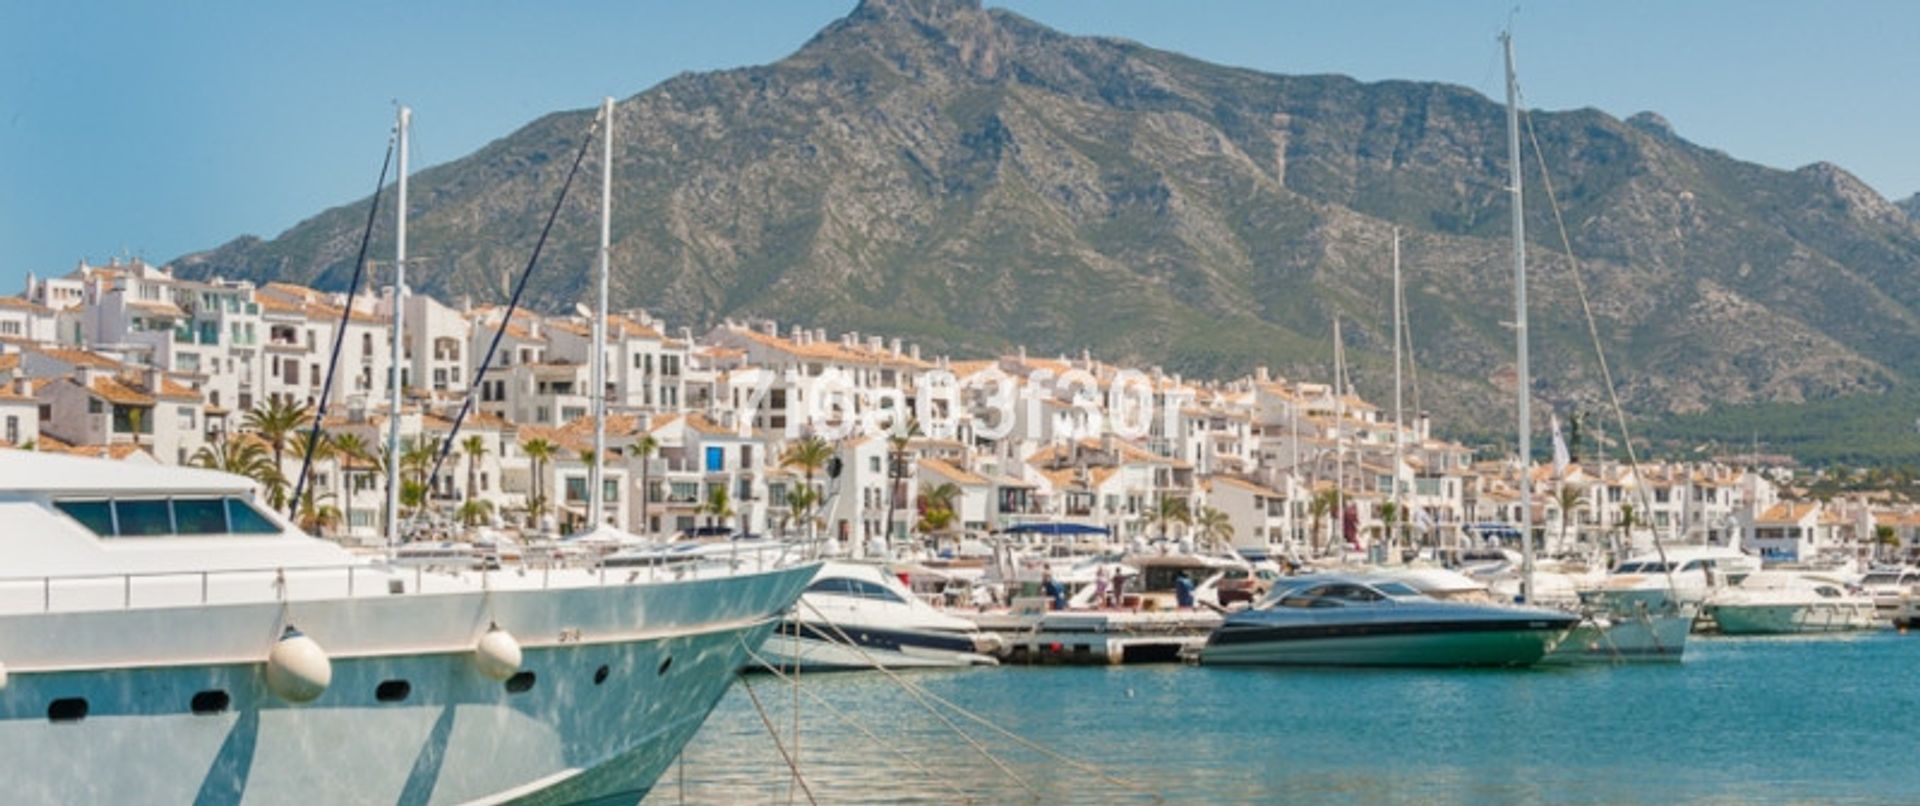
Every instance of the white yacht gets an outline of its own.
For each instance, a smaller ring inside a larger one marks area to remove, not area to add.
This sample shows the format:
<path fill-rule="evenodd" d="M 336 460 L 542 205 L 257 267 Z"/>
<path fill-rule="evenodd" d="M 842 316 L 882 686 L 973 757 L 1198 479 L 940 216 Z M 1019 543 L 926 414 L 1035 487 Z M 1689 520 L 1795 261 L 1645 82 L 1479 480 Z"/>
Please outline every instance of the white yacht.
<path fill-rule="evenodd" d="M 1720 632 L 1729 635 L 1771 635 L 1854 631 L 1872 629 L 1877 622 L 1873 598 L 1849 592 L 1843 581 L 1817 574 L 1787 571 L 1762 571 L 1746 577 L 1739 585 L 1716 592 L 1708 598 L 1703 609 L 1718 625 Z"/>
<path fill-rule="evenodd" d="M 760 652 L 762 662 L 779 669 L 834 670 L 873 669 L 876 662 L 888 668 L 943 667 L 997 665 L 996 653 L 1003 647 L 999 635 L 981 631 L 973 622 L 944 613 L 918 598 L 901 581 L 876 565 L 829 561 L 820 570 L 778 633 L 765 640 Z"/>
<path fill-rule="evenodd" d="M 748 652 L 766 638 L 818 569 L 814 565 L 671 582 L 589 568 L 432 569 L 357 558 L 334 544 L 306 536 L 255 505 L 252 481 L 207 470 L 139 465 L 11 450 L 0 456 L 0 672 L 0 775 L 11 803 L 127 802 L 436 803 L 518 799 L 635 802 L 642 798 L 727 689 Z"/>
<path fill-rule="evenodd" d="M 1617 565 L 1597 588 L 1580 592 L 1583 603 L 1604 605 L 1615 611 L 1629 611 L 1644 607 L 1653 611 L 1700 606 L 1714 591 L 1737 584 L 1747 576 L 1761 570 L 1761 560 L 1733 548 L 1712 546 L 1678 546 L 1666 549 L 1664 553 L 1653 553 L 1632 557 Z"/>
<path fill-rule="evenodd" d="M 1920 570 L 1911 566 L 1873 567 L 1855 583 L 1874 601 L 1879 619 L 1892 620 L 1902 608 L 1903 602 L 1911 596 L 1911 591 L 1920 584 Z"/>

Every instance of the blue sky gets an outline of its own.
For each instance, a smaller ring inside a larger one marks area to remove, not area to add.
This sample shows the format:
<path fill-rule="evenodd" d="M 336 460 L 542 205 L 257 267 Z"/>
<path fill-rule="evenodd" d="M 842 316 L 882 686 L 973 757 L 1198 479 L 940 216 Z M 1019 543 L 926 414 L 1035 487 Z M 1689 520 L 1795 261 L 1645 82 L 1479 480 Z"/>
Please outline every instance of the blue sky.
<path fill-rule="evenodd" d="M 677 73 L 776 61 L 854 5 L 853 0 L 618 2 L 612 0 L 269 3 L 222 0 L 187 3 L 22 0 L 0 3 L 0 293 L 14 293 L 27 272 L 64 273 L 76 260 L 134 253 L 158 262 L 247 233 L 271 237 L 311 213 L 364 195 L 377 169 L 395 98 L 416 108 L 414 168 L 454 159 L 550 110 L 591 106 L 601 95 L 629 96 Z M 1912 88 L 1920 79 L 1920 2 L 1789 3 L 1776 0 L 1528 2 L 1515 18 L 1522 82 L 1533 105 L 1552 109 L 1591 106 L 1622 116 L 1651 108 L 1667 117 L 1682 136 L 1746 159 L 1786 168 L 1826 159 L 1846 167 L 1892 198 L 1920 192 L 1920 106 Z M 1067 32 L 1119 36 L 1215 61 L 1277 72 L 1446 81 L 1496 95 L 1501 87 L 1495 34 L 1506 22 L 1513 0 L 1288 2 L 1265 0 L 988 0 Z"/>

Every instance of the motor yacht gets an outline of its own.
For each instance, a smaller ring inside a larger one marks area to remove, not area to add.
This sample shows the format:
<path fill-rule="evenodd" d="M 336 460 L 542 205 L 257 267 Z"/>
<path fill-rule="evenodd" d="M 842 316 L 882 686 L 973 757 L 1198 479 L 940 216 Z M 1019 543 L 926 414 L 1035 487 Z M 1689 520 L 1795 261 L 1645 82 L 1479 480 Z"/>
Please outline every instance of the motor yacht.
<path fill-rule="evenodd" d="M 813 564 L 676 581 L 618 577 L 585 567 L 440 568 L 365 558 L 300 532 L 258 504 L 253 481 L 224 473 L 7 450 L 0 455 L 0 651 L 0 772 L 10 803 L 242 802 L 299 803 L 452 802 L 513 800 L 636 802 L 644 796 L 731 684 L 749 649 L 764 642 L 818 569 Z"/>
<path fill-rule="evenodd" d="M 900 580 L 876 565 L 845 562 L 826 562 L 776 634 L 766 640 L 759 651 L 762 662 L 777 669 L 832 670 L 873 669 L 876 664 L 892 668 L 998 665 L 995 655 L 1003 646 L 1000 636 L 980 630 L 973 622 L 944 613 L 914 595 Z"/>
<path fill-rule="evenodd" d="M 1538 662 L 1580 618 L 1570 613 L 1540 608 L 1440 600 L 1426 595 L 1404 582 L 1386 576 L 1329 574 L 1280 580 L 1267 598 L 1252 609 L 1234 613 L 1209 637 L 1199 656 L 1205 664 L 1382 666 L 1523 666 Z"/>
<path fill-rule="evenodd" d="M 1632 612 L 1642 607 L 1655 612 L 1678 608 L 1697 608 L 1715 591 L 1737 584 L 1748 575 L 1761 570 L 1761 560 L 1731 547 L 1707 546 L 1678 546 L 1666 549 L 1664 553 L 1650 553 L 1632 557 L 1618 564 L 1598 586 L 1580 593 L 1581 602 L 1619 612 Z"/>
<path fill-rule="evenodd" d="M 1800 572 L 1769 570 L 1747 576 L 1739 585 L 1718 591 L 1707 599 L 1703 610 L 1718 626 L 1720 632 L 1727 635 L 1772 635 L 1854 631 L 1872 629 L 1876 622 L 1875 602 L 1873 598 L 1851 592 L 1843 581 L 1823 575 Z"/>

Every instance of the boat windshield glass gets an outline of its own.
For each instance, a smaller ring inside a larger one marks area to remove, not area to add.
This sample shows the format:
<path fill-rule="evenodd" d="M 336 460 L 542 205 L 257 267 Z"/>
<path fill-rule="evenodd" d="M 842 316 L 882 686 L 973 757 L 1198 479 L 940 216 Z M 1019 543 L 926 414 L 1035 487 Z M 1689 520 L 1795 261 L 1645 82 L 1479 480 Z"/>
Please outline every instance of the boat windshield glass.
<path fill-rule="evenodd" d="M 905 603 L 904 599 L 884 586 L 862 580 L 843 578 L 827 578 L 816 581 L 807 589 L 809 593 L 846 596 L 899 603 Z"/>
<path fill-rule="evenodd" d="M 147 537 L 237 535 L 279 535 L 282 528 L 244 499 L 233 497 L 178 497 L 157 499 L 61 500 L 53 502 L 53 506 L 99 537 Z"/>
<path fill-rule="evenodd" d="M 1900 573 L 1876 572 L 1868 574 L 1862 578 L 1860 584 L 1864 586 L 1883 585 L 1893 585 L 1904 581 Z"/>
<path fill-rule="evenodd" d="M 1387 598 L 1379 592 L 1364 585 L 1348 583 L 1326 583 L 1288 592 L 1277 601 L 1278 605 L 1285 607 L 1321 608 L 1380 602 Z"/>
<path fill-rule="evenodd" d="M 1380 592 L 1390 596 L 1397 597 L 1418 596 L 1422 595 L 1418 590 L 1404 583 L 1396 582 L 1384 582 L 1373 586 Z"/>
<path fill-rule="evenodd" d="M 1664 573 L 1670 569 L 1668 564 L 1655 561 L 1624 563 L 1615 569 L 1614 574 L 1649 574 Z"/>

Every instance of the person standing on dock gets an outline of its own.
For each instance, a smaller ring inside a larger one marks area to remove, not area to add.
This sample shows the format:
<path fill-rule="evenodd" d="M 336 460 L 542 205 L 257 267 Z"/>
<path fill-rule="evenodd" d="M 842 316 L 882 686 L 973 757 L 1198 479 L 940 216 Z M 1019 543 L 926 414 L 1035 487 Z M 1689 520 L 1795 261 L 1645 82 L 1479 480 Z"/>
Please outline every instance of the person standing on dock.
<path fill-rule="evenodd" d="M 1116 610 L 1124 607 L 1124 568 L 1115 567 L 1111 580 L 1111 604 Z"/>
<path fill-rule="evenodd" d="M 1093 600 L 1096 607 L 1106 607 L 1109 585 L 1106 567 L 1099 567 L 1096 572 L 1095 589 Z"/>
<path fill-rule="evenodd" d="M 1195 605 L 1194 586 L 1191 579 L 1185 569 L 1178 572 L 1174 584 L 1174 588 L 1177 607 L 1182 610 L 1192 609 Z"/>
<path fill-rule="evenodd" d="M 1042 585 L 1042 592 L 1048 599 L 1053 610 L 1066 610 L 1066 596 L 1064 587 L 1053 578 L 1050 567 L 1044 571 Z"/>

